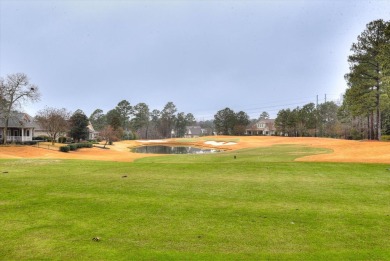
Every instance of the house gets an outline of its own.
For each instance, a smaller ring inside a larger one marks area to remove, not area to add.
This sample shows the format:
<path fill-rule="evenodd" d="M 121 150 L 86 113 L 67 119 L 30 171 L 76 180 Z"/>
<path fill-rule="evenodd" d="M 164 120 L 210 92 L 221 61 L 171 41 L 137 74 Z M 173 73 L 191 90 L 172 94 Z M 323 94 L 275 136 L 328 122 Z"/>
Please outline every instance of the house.
<path fill-rule="evenodd" d="M 35 123 L 34 137 L 46 136 L 50 135 L 48 133 L 48 130 L 44 129 L 36 120 Z M 87 140 L 95 140 L 97 137 L 99 133 L 100 132 L 95 131 L 90 121 L 89 122 L 87 128 Z M 63 137 L 70 138 L 68 134 L 68 131 L 64 132 L 62 132 L 57 135 L 56 140 L 57 142 L 59 137 Z"/>
<path fill-rule="evenodd" d="M 49 134 L 48 130 L 41 126 L 38 121 L 35 121 L 35 125 L 34 134 L 33 133 L 34 138 L 39 138 L 37 137 L 43 138 L 48 140 L 52 140 L 50 139 L 49 138 L 50 134 Z M 60 137 L 66 137 L 68 136 L 66 132 L 61 132 L 56 135 L 56 140 L 57 142 Z"/>
<path fill-rule="evenodd" d="M 250 127 L 246 129 L 246 135 L 266 135 L 264 136 L 274 135 L 276 134 L 275 121 L 274 119 L 262 119 L 249 126 Z"/>
<path fill-rule="evenodd" d="M 204 134 L 204 130 L 199 126 L 187 126 L 186 128 L 186 132 L 184 136 L 186 138 L 194 138 L 202 136 Z"/>
<path fill-rule="evenodd" d="M 9 119 L 7 131 L 7 142 L 21 142 L 32 141 L 32 139 L 35 127 L 35 123 L 33 117 L 32 117 L 26 113 L 17 112 L 13 112 Z M 5 121 L 4 117 L 0 117 L 0 141 L 4 141 L 4 135 Z"/>
<path fill-rule="evenodd" d="M 91 122 L 89 120 L 89 123 L 87 127 L 88 131 L 88 135 L 87 139 L 90 140 L 94 140 L 98 137 L 99 133 L 100 132 L 95 131 L 93 127 Z"/>
<path fill-rule="evenodd" d="M 45 130 L 36 120 L 35 123 L 35 127 L 33 135 L 33 137 L 47 137 L 48 135 L 47 130 Z"/>

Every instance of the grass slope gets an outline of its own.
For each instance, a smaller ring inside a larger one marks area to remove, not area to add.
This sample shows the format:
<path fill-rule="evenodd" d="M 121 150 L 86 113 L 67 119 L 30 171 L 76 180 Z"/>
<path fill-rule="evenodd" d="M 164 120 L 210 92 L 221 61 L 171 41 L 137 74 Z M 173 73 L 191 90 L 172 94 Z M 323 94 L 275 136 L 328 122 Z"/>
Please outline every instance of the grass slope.
<path fill-rule="evenodd" d="M 373 164 L 347 164 L 291 162 L 295 157 L 327 151 L 299 146 L 275 146 L 273 147 L 210 155 L 181 155 L 142 159 L 134 163 L 126 163 L 64 160 L 0 160 L 0 260 L 45 259 L 76 260 L 80 259 L 117 260 L 143 259 L 150 260 L 183 260 L 293 259 L 354 260 L 358 259 L 383 260 L 390 258 L 390 210 L 388 200 L 390 196 L 390 172 L 387 165 Z M 92 237 L 101 237 L 99 242 L 92 241 Z"/>

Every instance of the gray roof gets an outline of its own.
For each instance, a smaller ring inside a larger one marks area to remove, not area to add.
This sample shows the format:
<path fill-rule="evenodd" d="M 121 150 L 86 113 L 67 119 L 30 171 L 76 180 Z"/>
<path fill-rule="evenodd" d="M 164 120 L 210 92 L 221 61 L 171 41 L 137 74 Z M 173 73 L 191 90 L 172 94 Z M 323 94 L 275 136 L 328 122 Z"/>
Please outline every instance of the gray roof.
<path fill-rule="evenodd" d="M 200 135 L 202 134 L 202 130 L 200 126 L 188 126 L 187 129 L 186 133 L 189 134 L 196 135 Z"/>
<path fill-rule="evenodd" d="M 275 119 L 261 119 L 252 124 L 251 123 L 249 127 L 247 127 L 247 130 L 262 130 L 266 128 L 259 128 L 258 129 L 257 124 L 264 123 L 267 129 L 268 128 L 270 130 L 276 130 L 275 127 Z"/>
<path fill-rule="evenodd" d="M 13 112 L 11 115 L 11 116 L 8 123 L 8 128 L 35 128 L 36 126 L 36 124 L 34 122 L 34 118 L 32 117 L 28 114 L 27 113 Z M 0 128 L 5 127 L 5 119 L 0 114 Z"/>

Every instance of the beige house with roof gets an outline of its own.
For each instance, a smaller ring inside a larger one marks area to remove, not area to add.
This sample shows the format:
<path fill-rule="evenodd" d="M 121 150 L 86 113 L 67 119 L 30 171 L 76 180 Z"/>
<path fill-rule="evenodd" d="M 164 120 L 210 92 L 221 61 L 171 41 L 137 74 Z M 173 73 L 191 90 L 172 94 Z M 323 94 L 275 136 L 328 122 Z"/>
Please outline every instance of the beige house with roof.
<path fill-rule="evenodd" d="M 38 122 L 35 122 L 34 138 L 35 137 L 44 136 L 48 136 L 48 131 L 41 127 Z M 88 132 L 87 140 L 93 140 L 97 139 L 99 132 L 95 131 L 90 121 L 87 127 L 88 131 Z M 67 132 L 63 132 L 58 135 L 57 139 L 57 141 L 59 137 L 65 137 L 69 138 L 69 137 Z"/>
<path fill-rule="evenodd" d="M 274 135 L 276 134 L 275 121 L 274 119 L 262 119 L 249 126 L 250 127 L 246 129 L 246 135 L 260 135 L 269 136 Z"/>
<path fill-rule="evenodd" d="M 95 131 L 91 122 L 90 121 L 87 127 L 88 129 L 88 138 L 89 140 L 93 140 L 97 139 L 97 138 L 99 134 L 99 132 Z"/>

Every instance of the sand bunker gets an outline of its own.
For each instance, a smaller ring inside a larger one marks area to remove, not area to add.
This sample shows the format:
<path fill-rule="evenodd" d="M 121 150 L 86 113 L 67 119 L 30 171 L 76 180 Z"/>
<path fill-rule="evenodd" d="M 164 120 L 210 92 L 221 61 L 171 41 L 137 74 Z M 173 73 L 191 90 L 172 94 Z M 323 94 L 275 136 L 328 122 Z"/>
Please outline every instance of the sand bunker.
<path fill-rule="evenodd" d="M 214 146 L 218 146 L 234 145 L 238 144 L 234 142 L 230 142 L 216 141 L 207 141 L 203 143 L 209 145 Z"/>
<path fill-rule="evenodd" d="M 157 154 L 144 154 L 132 153 L 129 148 L 139 146 L 140 142 L 144 144 L 150 144 L 163 143 L 171 145 L 182 145 L 215 148 L 222 146 L 224 150 L 234 150 L 246 148 L 267 147 L 267 146 L 287 144 L 296 145 L 302 145 L 314 147 L 331 149 L 334 152 L 327 154 L 314 155 L 298 158 L 297 161 L 323 162 L 354 162 L 377 163 L 385 163 L 390 164 L 390 143 L 386 142 L 358 141 L 343 140 L 324 138 L 302 138 L 280 137 L 234 137 L 238 141 L 236 142 L 226 142 L 222 140 L 232 140 L 232 136 L 214 136 L 210 137 L 206 137 L 180 143 L 180 139 L 157 140 L 143 141 L 126 141 L 116 142 L 112 145 L 107 146 L 109 150 L 99 148 L 85 149 L 81 149 L 67 153 L 28 146 L 0 146 L 0 159 L 72 159 L 95 160 L 131 162 L 139 158 L 155 156 L 162 156 Z"/>

